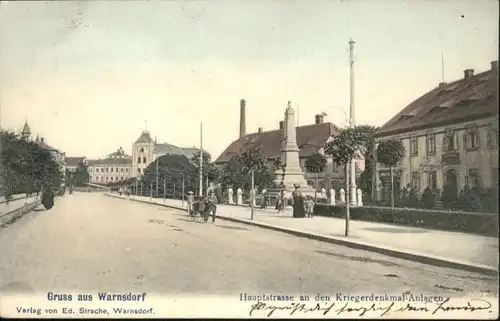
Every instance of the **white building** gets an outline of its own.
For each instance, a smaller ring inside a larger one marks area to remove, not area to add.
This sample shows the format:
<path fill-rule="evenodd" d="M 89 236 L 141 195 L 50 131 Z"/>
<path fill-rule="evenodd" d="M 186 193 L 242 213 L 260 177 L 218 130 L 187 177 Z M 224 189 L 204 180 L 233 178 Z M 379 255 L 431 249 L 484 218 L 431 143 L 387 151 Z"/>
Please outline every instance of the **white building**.
<path fill-rule="evenodd" d="M 493 61 L 490 70 L 475 75 L 472 69 L 465 70 L 463 78 L 449 83 L 442 83 L 410 104 L 379 129 L 376 135 L 376 142 L 388 139 L 400 139 L 406 148 L 406 156 L 398 165 L 396 171 L 396 180 L 402 188 L 410 184 L 421 192 L 427 187 L 440 191 L 446 183 L 456 187 L 457 193 L 466 185 L 470 186 L 481 184 L 487 187 L 498 185 L 498 62 Z M 390 172 L 388 168 L 377 162 L 375 183 L 377 188 L 377 199 L 387 201 L 390 189 Z"/>
<path fill-rule="evenodd" d="M 132 158 L 124 152 L 123 148 L 121 146 L 117 151 L 110 154 L 104 159 L 92 160 L 87 161 L 88 166 L 87 167 L 91 183 L 102 184 L 126 180 L 131 177 L 132 167 Z"/>
<path fill-rule="evenodd" d="M 147 167 L 159 157 L 168 154 L 179 155 L 183 155 L 190 159 L 199 150 L 196 148 L 183 148 L 167 143 L 157 143 L 156 140 L 153 140 L 149 132 L 145 130 L 141 134 L 139 138 L 132 144 L 132 168 L 131 177 L 140 177 L 144 172 Z"/>
<path fill-rule="evenodd" d="M 66 164 L 66 170 L 70 172 L 75 172 L 77 167 L 81 164 L 85 165 L 89 165 L 88 164 L 86 157 L 67 157 L 65 158 Z"/>

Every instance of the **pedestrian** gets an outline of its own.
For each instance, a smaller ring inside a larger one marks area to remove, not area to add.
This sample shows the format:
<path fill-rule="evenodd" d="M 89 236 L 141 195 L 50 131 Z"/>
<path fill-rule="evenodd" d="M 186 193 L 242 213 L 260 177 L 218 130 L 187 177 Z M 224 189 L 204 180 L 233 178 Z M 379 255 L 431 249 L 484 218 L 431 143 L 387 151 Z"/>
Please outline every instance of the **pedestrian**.
<path fill-rule="evenodd" d="M 48 210 L 49 210 L 53 207 L 54 203 L 55 194 L 50 186 L 46 186 L 43 191 L 42 194 L 42 203 L 44 207 Z"/>
<path fill-rule="evenodd" d="M 193 210 L 194 196 L 192 191 L 190 191 L 188 192 L 187 203 L 187 210 L 188 214 L 191 214 Z"/>
<path fill-rule="evenodd" d="M 296 218 L 304 218 L 305 216 L 304 197 L 300 190 L 299 191 L 300 185 L 298 184 L 294 184 L 294 188 L 295 188 L 294 192 L 292 193 L 293 211 L 293 217 Z"/>
<path fill-rule="evenodd" d="M 307 217 L 312 218 L 314 213 L 313 214 L 314 208 L 314 201 L 312 197 L 310 195 L 306 197 L 305 205 L 305 209 L 306 211 Z"/>
<path fill-rule="evenodd" d="M 284 194 L 284 189 L 282 188 L 279 193 L 278 197 L 277 198 L 276 204 L 276 208 L 278 211 L 278 213 L 283 212 L 285 204 L 284 206 L 285 199 Z"/>
<path fill-rule="evenodd" d="M 215 221 L 216 217 L 217 205 L 217 201 L 218 201 L 214 191 L 211 191 L 207 200 L 208 205 L 208 209 L 206 210 L 205 221 L 206 222 L 208 221 L 208 217 L 212 212 L 212 225 Z"/>

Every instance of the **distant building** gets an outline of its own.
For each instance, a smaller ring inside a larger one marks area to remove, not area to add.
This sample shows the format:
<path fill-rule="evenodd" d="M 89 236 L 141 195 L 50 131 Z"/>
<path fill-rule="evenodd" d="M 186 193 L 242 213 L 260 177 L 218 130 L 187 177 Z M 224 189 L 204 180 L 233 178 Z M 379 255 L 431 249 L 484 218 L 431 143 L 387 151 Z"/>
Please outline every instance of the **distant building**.
<path fill-rule="evenodd" d="M 27 140 L 33 141 L 37 144 L 43 149 L 49 152 L 55 162 L 59 165 L 62 176 L 63 182 L 64 184 L 64 179 L 66 170 L 65 153 L 47 144 L 44 137 L 39 138 L 38 133 L 34 141 L 31 138 L 31 130 L 28 124 L 27 120 L 25 120 L 25 123 L 21 132 L 21 137 Z"/>
<path fill-rule="evenodd" d="M 479 184 L 489 187 L 498 183 L 498 61 L 492 61 L 490 69 L 475 75 L 472 69 L 464 70 L 464 78 L 448 83 L 442 83 L 414 101 L 381 127 L 376 134 L 376 142 L 388 139 L 399 139 L 404 143 L 407 153 L 396 169 L 396 181 L 401 187 L 412 186 L 421 191 L 427 187 L 440 191 L 446 183 L 456 186 L 457 194 L 464 185 L 472 186 Z M 390 188 L 390 169 L 377 162 L 376 169 L 377 200 L 388 200 Z"/>
<path fill-rule="evenodd" d="M 124 152 L 123 148 L 121 146 L 117 151 L 110 154 L 104 159 L 92 160 L 87 160 L 89 177 L 91 183 L 102 184 L 122 181 L 131 177 L 132 162 L 132 158 Z"/>
<path fill-rule="evenodd" d="M 184 155 L 189 159 L 200 150 L 196 148 L 183 148 L 167 143 L 157 143 L 156 139 L 153 140 L 149 132 L 144 130 L 136 141 L 132 144 L 132 168 L 131 177 L 140 177 L 146 168 L 159 157 L 167 154 L 176 155 Z"/>
<path fill-rule="evenodd" d="M 281 131 L 284 130 L 285 121 L 280 121 L 277 129 L 265 131 L 260 127 L 257 132 L 246 134 L 246 104 L 245 100 L 241 100 L 240 105 L 240 137 L 231 143 L 214 162 L 220 168 L 229 162 L 231 158 L 251 148 L 258 147 L 262 150 L 264 158 L 266 158 L 268 167 L 275 169 L 275 162 L 281 157 Z M 299 159 L 300 165 L 307 181 L 309 186 L 314 186 L 316 174 L 312 173 L 308 173 L 305 167 L 305 162 L 307 158 L 317 152 L 324 154 L 323 146 L 330 140 L 332 136 L 336 135 L 340 130 L 337 126 L 329 122 L 324 122 L 324 117 L 321 113 L 315 116 L 315 123 L 297 127 L 297 144 L 299 148 Z M 338 168 L 332 161 L 331 157 L 327 157 L 327 165 L 324 172 L 318 174 L 318 188 L 324 188 L 328 189 L 332 187 L 338 189 L 344 186 L 344 168 Z M 358 178 L 364 168 L 364 159 L 355 160 Z"/>
<path fill-rule="evenodd" d="M 86 165 L 88 165 L 86 157 L 67 157 L 65 158 L 66 164 L 66 170 L 71 172 L 75 172 L 77 167 L 81 164 Z"/>

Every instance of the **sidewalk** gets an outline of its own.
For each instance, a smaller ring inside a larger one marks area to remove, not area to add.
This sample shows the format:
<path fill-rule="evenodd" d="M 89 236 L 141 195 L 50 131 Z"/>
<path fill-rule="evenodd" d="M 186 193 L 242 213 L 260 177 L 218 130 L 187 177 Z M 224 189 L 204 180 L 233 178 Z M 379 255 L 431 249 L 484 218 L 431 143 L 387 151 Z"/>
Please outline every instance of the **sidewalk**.
<path fill-rule="evenodd" d="M 12 200 L 8 203 L 6 202 L 4 197 L 0 197 L 0 216 L 15 210 L 25 205 L 34 201 L 35 201 L 36 195 L 31 196 L 26 198 L 26 194 L 18 194 L 12 196 Z"/>
<path fill-rule="evenodd" d="M 218 204 L 217 218 L 231 220 L 264 227 L 301 236 L 351 247 L 380 253 L 430 264 L 462 269 L 478 272 L 494 274 L 498 274 L 498 238 L 455 232 L 451 232 L 362 221 L 350 221 L 349 237 L 344 237 L 345 219 L 321 217 L 294 219 L 290 210 L 277 215 L 275 210 L 254 209 L 254 220 L 250 220 L 250 208 L 246 207 Z M 170 199 L 152 199 L 148 197 L 131 196 L 132 199 L 181 209 L 182 201 Z M 120 197 L 117 193 L 111 196 Z"/>

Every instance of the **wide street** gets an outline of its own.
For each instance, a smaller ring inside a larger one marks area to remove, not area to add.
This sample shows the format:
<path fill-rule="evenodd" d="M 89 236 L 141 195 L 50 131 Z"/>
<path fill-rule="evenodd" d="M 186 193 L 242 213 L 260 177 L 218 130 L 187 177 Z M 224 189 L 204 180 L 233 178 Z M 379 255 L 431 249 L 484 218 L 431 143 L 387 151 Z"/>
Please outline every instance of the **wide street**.
<path fill-rule="evenodd" d="M 216 294 L 263 293 L 342 293 L 361 294 L 378 293 L 399 294 L 409 290 L 413 293 L 456 295 L 489 291 L 493 294 L 497 293 L 495 277 L 436 267 L 297 237 L 273 231 L 220 220 L 213 225 L 190 221 L 185 212 L 110 197 L 95 193 L 75 193 L 57 199 L 54 208 L 48 212 L 41 208 L 0 229 L 0 290 L 23 291 L 145 291 L 151 293 Z"/>

